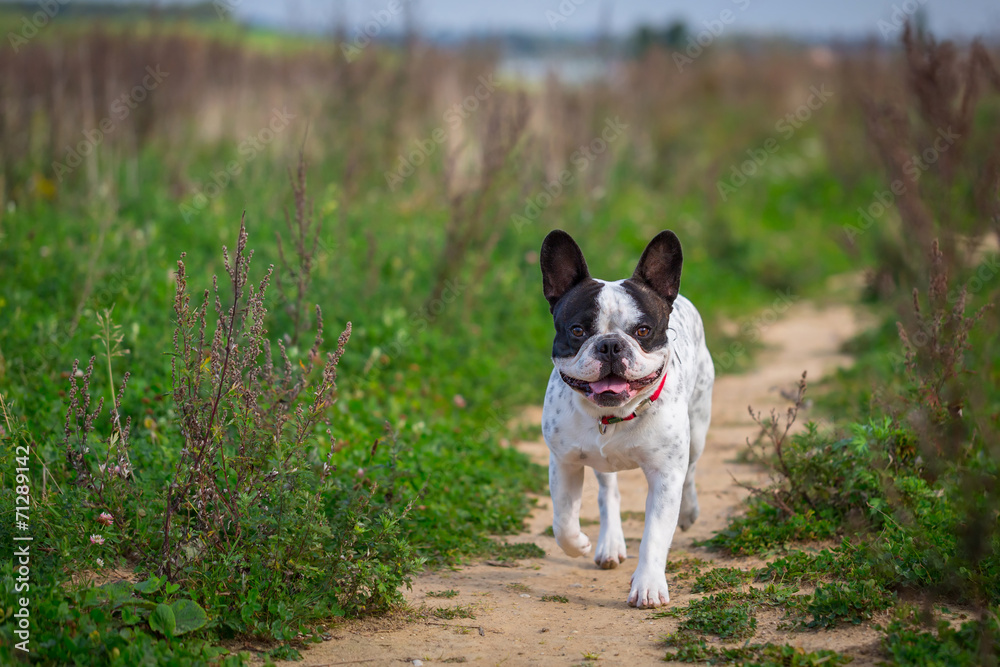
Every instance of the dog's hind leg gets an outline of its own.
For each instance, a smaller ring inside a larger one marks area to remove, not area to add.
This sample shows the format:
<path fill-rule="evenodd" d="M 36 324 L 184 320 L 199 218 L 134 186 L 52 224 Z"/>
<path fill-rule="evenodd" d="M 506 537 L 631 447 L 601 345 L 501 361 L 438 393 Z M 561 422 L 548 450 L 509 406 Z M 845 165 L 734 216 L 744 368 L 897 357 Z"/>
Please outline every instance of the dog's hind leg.
<path fill-rule="evenodd" d="M 596 564 L 603 569 L 614 569 L 627 558 L 625 541 L 622 528 L 620 513 L 620 495 L 617 479 L 617 473 L 604 473 L 595 471 L 599 486 L 598 500 L 600 515 L 600 532 L 594 558 Z"/>
<path fill-rule="evenodd" d="M 695 482 L 695 477 L 697 462 L 704 449 L 711 417 L 712 389 L 712 384 L 710 381 L 707 387 L 697 392 L 689 405 L 690 437 L 690 457 L 683 488 L 681 505 L 678 526 L 686 532 L 697 520 L 699 513 L 699 508 Z"/>

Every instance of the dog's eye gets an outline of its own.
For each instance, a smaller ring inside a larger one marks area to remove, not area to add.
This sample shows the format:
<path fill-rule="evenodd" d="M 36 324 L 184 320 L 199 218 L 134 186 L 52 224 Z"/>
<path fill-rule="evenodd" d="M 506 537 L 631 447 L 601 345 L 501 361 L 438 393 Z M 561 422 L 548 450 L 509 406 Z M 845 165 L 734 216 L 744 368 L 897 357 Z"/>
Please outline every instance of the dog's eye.
<path fill-rule="evenodd" d="M 651 331 L 650 327 L 646 326 L 641 326 L 637 328 L 635 333 L 638 338 L 643 338 L 649 335 Z"/>
<path fill-rule="evenodd" d="M 579 325 L 574 325 L 570 330 L 573 336 L 577 337 L 581 337 L 586 333 L 583 327 Z"/>

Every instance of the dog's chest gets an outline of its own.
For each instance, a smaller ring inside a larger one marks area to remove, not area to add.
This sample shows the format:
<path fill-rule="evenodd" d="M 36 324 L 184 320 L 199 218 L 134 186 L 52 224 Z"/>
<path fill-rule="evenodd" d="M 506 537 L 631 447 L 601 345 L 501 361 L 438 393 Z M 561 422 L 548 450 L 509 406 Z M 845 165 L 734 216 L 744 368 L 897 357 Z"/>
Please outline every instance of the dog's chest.
<path fill-rule="evenodd" d="M 614 426 L 602 436 L 595 427 L 592 433 L 581 434 L 579 444 L 562 456 L 575 457 L 582 463 L 600 472 L 613 472 L 634 469 L 642 466 L 646 458 L 646 451 L 644 439 L 636 436 L 631 427 Z M 628 434 L 623 433 L 628 430 Z"/>
<path fill-rule="evenodd" d="M 678 436 L 680 424 L 686 424 L 686 416 L 679 405 L 663 403 L 648 408 L 632 421 L 609 425 L 602 434 L 598 420 L 577 410 L 570 403 L 560 404 L 559 391 L 557 386 L 552 403 L 547 400 L 543 421 L 543 435 L 555 459 L 589 466 L 600 472 L 614 472 L 644 467 L 649 465 L 661 467 L 676 457 L 679 461 L 680 440 Z"/>

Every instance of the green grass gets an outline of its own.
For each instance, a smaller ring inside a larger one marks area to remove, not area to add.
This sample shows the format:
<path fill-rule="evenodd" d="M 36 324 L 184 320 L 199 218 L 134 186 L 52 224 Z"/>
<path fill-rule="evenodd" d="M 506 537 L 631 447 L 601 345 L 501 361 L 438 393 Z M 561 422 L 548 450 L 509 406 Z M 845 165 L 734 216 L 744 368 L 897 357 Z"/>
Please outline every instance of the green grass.
<path fill-rule="evenodd" d="M 463 606 L 459 605 L 454 607 L 437 607 L 431 612 L 434 617 L 446 620 L 452 620 L 457 618 L 468 619 L 475 619 L 475 615 L 470 605 Z"/>
<path fill-rule="evenodd" d="M 882 647 L 894 664 L 903 667 L 971 667 L 986 664 L 986 660 L 995 659 L 995 651 L 990 645 L 990 637 L 996 637 L 999 629 L 995 612 L 988 612 L 985 619 L 962 622 L 956 627 L 943 618 L 930 631 L 925 624 L 920 621 L 917 613 L 911 609 L 905 609 L 884 628 Z"/>
<path fill-rule="evenodd" d="M 453 589 L 446 589 L 448 590 L 436 591 L 429 591 L 425 594 L 429 597 L 438 598 L 452 598 L 458 595 L 458 591 Z"/>
<path fill-rule="evenodd" d="M 672 649 L 666 653 L 663 660 L 689 663 L 734 665 L 740 667 L 830 667 L 849 663 L 853 658 L 828 650 L 821 650 L 812 652 L 790 645 L 777 645 L 772 643 L 756 644 L 747 643 L 740 647 L 732 648 L 709 646 L 703 638 L 699 638 L 689 633 L 679 632 L 664 638 L 664 643 Z"/>
<path fill-rule="evenodd" d="M 713 569 L 697 577 L 691 589 L 693 593 L 712 592 L 737 587 L 749 583 L 754 577 L 756 570 L 742 570 L 738 568 L 723 567 Z"/>

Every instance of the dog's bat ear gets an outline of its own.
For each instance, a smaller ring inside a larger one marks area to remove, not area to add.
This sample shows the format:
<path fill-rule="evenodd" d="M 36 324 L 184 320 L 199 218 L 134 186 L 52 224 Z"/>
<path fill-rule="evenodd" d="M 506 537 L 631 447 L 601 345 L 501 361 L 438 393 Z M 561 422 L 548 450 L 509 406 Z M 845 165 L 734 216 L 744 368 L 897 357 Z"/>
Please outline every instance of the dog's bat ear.
<path fill-rule="evenodd" d="M 631 280 L 644 284 L 665 299 L 668 303 L 672 304 L 679 292 L 682 263 L 682 252 L 680 242 L 676 234 L 668 230 L 660 233 L 648 244 L 641 257 Z"/>
<path fill-rule="evenodd" d="M 550 305 L 550 311 L 554 310 L 555 305 L 565 294 L 582 281 L 590 277 L 589 271 L 582 252 L 579 247 L 569 234 L 561 230 L 554 230 L 547 235 L 543 242 L 540 253 L 540 264 L 542 273 L 544 295 Z"/>

